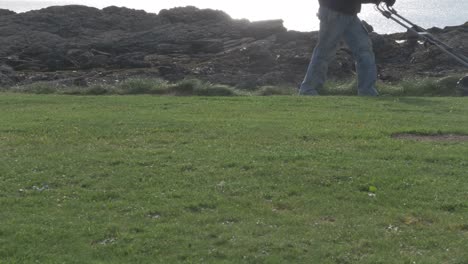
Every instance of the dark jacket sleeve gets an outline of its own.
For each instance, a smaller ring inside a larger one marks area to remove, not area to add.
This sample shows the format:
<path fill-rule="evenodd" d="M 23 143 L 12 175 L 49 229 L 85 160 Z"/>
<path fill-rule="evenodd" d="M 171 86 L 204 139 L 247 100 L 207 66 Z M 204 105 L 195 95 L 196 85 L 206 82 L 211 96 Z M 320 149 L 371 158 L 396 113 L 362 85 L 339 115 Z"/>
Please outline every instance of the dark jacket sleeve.
<path fill-rule="evenodd" d="M 378 4 L 383 1 L 380 0 L 361 0 L 361 3 L 371 3 Z"/>

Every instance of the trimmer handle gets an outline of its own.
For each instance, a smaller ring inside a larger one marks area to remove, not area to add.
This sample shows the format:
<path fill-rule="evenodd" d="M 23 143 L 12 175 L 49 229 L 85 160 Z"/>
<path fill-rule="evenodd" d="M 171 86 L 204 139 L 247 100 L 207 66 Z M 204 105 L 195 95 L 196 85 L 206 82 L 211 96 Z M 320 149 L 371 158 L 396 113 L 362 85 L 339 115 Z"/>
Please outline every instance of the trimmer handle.
<path fill-rule="evenodd" d="M 386 3 L 382 2 L 378 3 L 380 4 L 376 4 L 376 9 L 381 13 L 388 19 L 391 18 L 391 17 L 393 14 L 392 10 L 396 12 L 393 8 L 389 7 Z"/>

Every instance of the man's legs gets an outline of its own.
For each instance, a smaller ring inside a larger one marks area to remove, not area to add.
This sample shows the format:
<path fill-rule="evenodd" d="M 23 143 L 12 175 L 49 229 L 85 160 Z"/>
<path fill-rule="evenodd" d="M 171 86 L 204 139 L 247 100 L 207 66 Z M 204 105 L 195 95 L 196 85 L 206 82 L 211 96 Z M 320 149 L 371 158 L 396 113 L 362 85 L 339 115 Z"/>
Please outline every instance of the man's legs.
<path fill-rule="evenodd" d="M 324 7 L 320 7 L 319 12 L 320 23 L 319 40 L 314 50 L 305 78 L 301 85 L 299 93 L 302 95 L 318 95 L 317 90 L 322 88 L 326 80 L 328 69 L 328 65 L 335 55 L 337 46 L 343 35 L 350 20 L 351 16 L 344 15 Z"/>
<path fill-rule="evenodd" d="M 378 92 L 375 88 L 375 83 L 377 79 L 377 73 L 374 53 L 372 48 L 372 44 L 367 31 L 358 17 L 355 15 L 344 34 L 345 41 L 352 51 L 356 62 L 356 66 L 358 77 L 358 95 L 365 96 L 377 96 Z"/>

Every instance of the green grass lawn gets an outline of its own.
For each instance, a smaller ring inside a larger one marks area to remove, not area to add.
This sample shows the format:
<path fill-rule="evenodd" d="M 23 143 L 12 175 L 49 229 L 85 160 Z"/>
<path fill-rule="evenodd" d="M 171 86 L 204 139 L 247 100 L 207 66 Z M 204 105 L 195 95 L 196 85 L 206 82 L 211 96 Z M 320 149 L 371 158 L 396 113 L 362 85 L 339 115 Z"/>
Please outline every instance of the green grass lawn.
<path fill-rule="evenodd" d="M 435 142 L 391 139 L 392 134 L 402 132 L 468 134 L 468 100 L 463 98 L 393 98 L 324 97 L 308 98 L 291 96 L 279 97 L 183 97 L 115 96 L 91 97 L 40 95 L 0 94 L 0 263 L 409 263 L 449 263 L 468 264 L 468 142 L 439 141 Z"/>

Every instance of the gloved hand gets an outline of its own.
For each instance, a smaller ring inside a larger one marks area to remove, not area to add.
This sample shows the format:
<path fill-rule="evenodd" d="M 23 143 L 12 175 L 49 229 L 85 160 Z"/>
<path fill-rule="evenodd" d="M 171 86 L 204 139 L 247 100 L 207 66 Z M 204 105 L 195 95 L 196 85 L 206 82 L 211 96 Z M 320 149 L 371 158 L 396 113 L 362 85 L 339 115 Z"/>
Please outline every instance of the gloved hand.
<path fill-rule="evenodd" d="M 388 6 L 393 6 L 395 4 L 396 0 L 383 0 L 383 3 L 384 1 L 387 5 Z"/>

